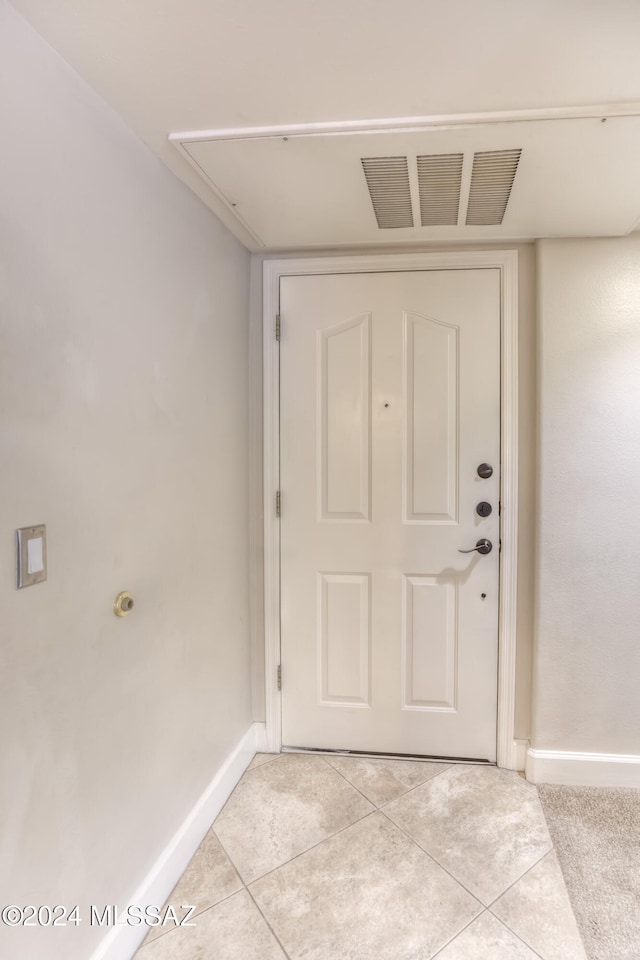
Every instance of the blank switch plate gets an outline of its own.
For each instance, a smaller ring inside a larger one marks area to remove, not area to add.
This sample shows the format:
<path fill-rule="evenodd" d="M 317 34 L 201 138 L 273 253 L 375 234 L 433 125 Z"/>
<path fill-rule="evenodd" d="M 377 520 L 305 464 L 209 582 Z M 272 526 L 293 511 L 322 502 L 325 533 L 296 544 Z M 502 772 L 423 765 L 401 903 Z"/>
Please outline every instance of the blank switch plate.
<path fill-rule="evenodd" d="M 47 576 L 46 533 L 46 528 L 44 524 L 17 529 L 17 557 L 18 589 L 46 580 Z"/>

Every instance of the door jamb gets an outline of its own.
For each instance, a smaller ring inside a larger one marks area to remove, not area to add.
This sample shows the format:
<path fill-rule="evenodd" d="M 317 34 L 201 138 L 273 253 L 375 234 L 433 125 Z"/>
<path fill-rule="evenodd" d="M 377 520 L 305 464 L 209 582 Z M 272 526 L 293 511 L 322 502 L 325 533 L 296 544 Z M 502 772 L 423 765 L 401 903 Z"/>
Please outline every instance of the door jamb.
<path fill-rule="evenodd" d="M 497 765 L 518 770 L 520 749 L 514 738 L 515 712 L 518 516 L 518 255 L 516 250 L 479 250 L 266 260 L 263 265 L 264 524 L 265 679 L 266 750 L 279 753 L 281 746 L 281 695 L 277 680 L 280 663 L 280 523 L 276 513 L 276 492 L 280 490 L 279 463 L 279 343 L 275 335 L 276 317 L 279 313 L 280 278 L 284 276 L 421 270 L 497 268 L 501 278 L 501 538 L 499 594 Z"/>

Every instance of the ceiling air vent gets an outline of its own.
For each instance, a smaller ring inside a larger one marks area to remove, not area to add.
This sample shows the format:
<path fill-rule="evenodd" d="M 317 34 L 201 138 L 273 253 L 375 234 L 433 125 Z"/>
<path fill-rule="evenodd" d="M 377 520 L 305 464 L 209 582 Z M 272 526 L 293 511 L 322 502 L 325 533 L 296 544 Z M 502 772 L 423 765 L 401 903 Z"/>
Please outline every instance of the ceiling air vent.
<path fill-rule="evenodd" d="M 466 221 L 466 225 L 498 225 L 502 223 L 511 192 L 522 150 L 518 149 L 481 152 L 474 153 L 474 157 Z"/>
<path fill-rule="evenodd" d="M 378 226 L 382 229 L 413 227 L 413 219 L 407 157 L 375 157 L 361 159 L 362 165 Z"/>
<path fill-rule="evenodd" d="M 421 218 L 422 226 L 457 225 L 463 163 L 463 153 L 417 156 L 417 163 Z"/>

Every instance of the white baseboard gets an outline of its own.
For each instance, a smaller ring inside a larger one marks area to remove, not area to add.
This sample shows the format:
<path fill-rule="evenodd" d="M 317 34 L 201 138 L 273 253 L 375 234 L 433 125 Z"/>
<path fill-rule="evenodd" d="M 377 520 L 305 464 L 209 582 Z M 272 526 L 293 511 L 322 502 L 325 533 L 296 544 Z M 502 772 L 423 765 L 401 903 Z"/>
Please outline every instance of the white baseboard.
<path fill-rule="evenodd" d="M 222 808 L 256 752 L 256 743 L 266 739 L 265 725 L 257 723 L 252 725 L 223 763 L 184 821 L 180 825 L 138 888 L 129 898 L 126 904 L 163 905 L 216 817 Z M 110 927 L 108 932 L 89 960 L 131 960 L 149 929 L 145 926 L 130 926 L 124 925 Z"/>
<path fill-rule="evenodd" d="M 601 754 L 581 752 L 550 751 L 528 748 L 526 760 L 526 778 L 531 782 L 581 786 L 640 787 L 640 755 Z"/>

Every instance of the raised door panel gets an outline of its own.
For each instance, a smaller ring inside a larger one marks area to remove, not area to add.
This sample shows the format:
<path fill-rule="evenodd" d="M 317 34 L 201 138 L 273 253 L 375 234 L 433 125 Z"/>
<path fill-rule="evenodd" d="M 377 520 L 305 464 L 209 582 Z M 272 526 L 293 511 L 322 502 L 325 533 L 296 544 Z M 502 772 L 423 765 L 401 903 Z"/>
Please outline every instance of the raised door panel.
<path fill-rule="evenodd" d="M 319 520 L 368 521 L 370 517 L 371 453 L 370 380 L 371 314 L 365 314 L 318 332 L 318 406 L 319 416 L 318 435 L 319 439 L 318 462 Z"/>
<path fill-rule="evenodd" d="M 370 670 L 370 595 L 368 574 L 320 573 L 318 579 L 318 672 L 320 683 L 320 703 L 359 706 L 369 706 Z"/>
<path fill-rule="evenodd" d="M 459 373 L 459 331 L 456 327 L 410 313 L 404 313 L 404 360 L 405 398 L 404 425 L 404 522 L 441 523 L 456 523 L 458 519 Z"/>
<path fill-rule="evenodd" d="M 403 631 L 403 708 L 453 712 L 456 708 L 458 643 L 457 616 L 458 584 L 457 577 L 437 576 L 404 576 L 403 581 L 404 603 Z"/>

